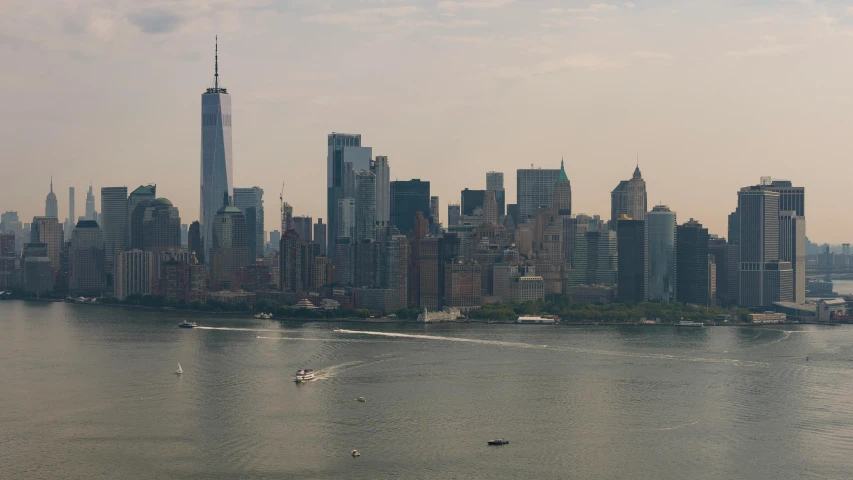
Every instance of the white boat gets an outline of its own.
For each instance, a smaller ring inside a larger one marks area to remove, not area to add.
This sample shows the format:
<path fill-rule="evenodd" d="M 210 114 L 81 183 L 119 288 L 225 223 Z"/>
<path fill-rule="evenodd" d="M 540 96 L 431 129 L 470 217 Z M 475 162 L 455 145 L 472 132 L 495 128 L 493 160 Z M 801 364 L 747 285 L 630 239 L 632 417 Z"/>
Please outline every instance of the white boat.
<path fill-rule="evenodd" d="M 553 325 L 557 323 L 557 319 L 552 317 L 534 316 L 519 316 L 516 321 L 517 324 L 546 324 Z"/>
<path fill-rule="evenodd" d="M 358 397 L 357 400 L 358 402 L 362 402 L 362 403 L 366 402 L 366 399 L 362 396 Z"/>
<path fill-rule="evenodd" d="M 704 324 L 700 322 L 686 321 L 681 320 L 676 326 L 681 327 L 704 327 Z"/>
<path fill-rule="evenodd" d="M 177 365 L 177 369 L 175 373 L 175 374 L 179 375 L 183 373 L 182 367 L 181 366 L 179 362 Z"/>
<path fill-rule="evenodd" d="M 424 323 L 430 323 L 451 322 L 457 320 L 461 315 L 460 311 L 455 308 L 450 308 L 440 311 L 429 312 L 425 307 L 424 312 L 418 316 L 417 321 Z"/>
<path fill-rule="evenodd" d="M 358 450 L 354 449 L 353 449 L 351 453 L 352 457 L 357 457 L 361 456 L 360 452 Z"/>
<path fill-rule="evenodd" d="M 295 378 L 295 382 L 299 383 L 307 381 L 314 379 L 315 374 L 313 369 L 299 369 L 296 374 Z"/>

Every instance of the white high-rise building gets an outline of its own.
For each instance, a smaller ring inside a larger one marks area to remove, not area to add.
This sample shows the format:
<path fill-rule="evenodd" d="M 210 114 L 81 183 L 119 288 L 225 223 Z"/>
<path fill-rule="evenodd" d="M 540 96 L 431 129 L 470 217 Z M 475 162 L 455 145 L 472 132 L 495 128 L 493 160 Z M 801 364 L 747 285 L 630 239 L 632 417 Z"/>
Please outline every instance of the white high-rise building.
<path fill-rule="evenodd" d="M 390 167 L 387 156 L 376 156 L 371 168 L 376 177 L 376 218 L 377 226 L 383 228 L 388 226 L 390 222 Z"/>
<path fill-rule="evenodd" d="M 218 38 L 217 40 L 215 64 L 214 86 L 208 89 L 202 94 L 201 131 L 201 162 L 200 221 L 204 247 L 205 263 L 209 264 L 209 253 L 213 243 L 213 220 L 215 215 L 226 203 L 226 195 L 230 198 L 233 194 L 232 135 L 232 122 L 231 99 L 226 89 L 219 86 L 218 69 Z"/>

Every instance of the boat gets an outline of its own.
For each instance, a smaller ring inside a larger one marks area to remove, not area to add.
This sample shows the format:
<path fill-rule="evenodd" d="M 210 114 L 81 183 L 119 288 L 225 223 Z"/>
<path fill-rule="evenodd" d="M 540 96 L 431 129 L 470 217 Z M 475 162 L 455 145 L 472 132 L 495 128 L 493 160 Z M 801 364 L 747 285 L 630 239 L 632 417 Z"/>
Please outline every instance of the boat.
<path fill-rule="evenodd" d="M 366 399 L 362 396 L 358 397 L 357 400 L 358 402 L 362 402 L 362 403 L 366 402 Z"/>
<path fill-rule="evenodd" d="M 424 312 L 418 316 L 417 321 L 423 323 L 430 323 L 451 322 L 457 320 L 461 315 L 459 309 L 454 308 L 450 308 L 440 311 L 429 312 L 425 307 Z"/>
<path fill-rule="evenodd" d="M 176 369 L 175 374 L 179 375 L 183 373 L 182 368 L 179 362 L 177 365 L 177 371 Z"/>
<path fill-rule="evenodd" d="M 177 325 L 181 328 L 194 328 L 198 326 L 195 322 L 190 322 L 184 321 Z"/>
<path fill-rule="evenodd" d="M 497 439 L 489 441 L 488 440 L 488 445 L 492 446 L 505 445 L 509 443 L 509 441 L 501 439 Z"/>
<path fill-rule="evenodd" d="M 353 449 L 351 453 L 352 457 L 357 457 L 361 456 L 360 452 L 358 450 L 354 449 Z"/>
<path fill-rule="evenodd" d="M 704 327 L 704 323 L 699 322 L 687 321 L 682 320 L 677 324 L 676 325 L 676 326 L 681 327 Z"/>
<path fill-rule="evenodd" d="M 295 382 L 300 383 L 298 382 L 303 382 L 308 381 L 314 379 L 315 374 L 313 369 L 299 369 L 296 374 L 295 378 Z"/>
<path fill-rule="evenodd" d="M 559 322 L 555 316 L 519 316 L 516 321 L 517 324 L 544 324 L 553 325 Z"/>
<path fill-rule="evenodd" d="M 272 314 L 270 313 L 265 313 L 261 312 L 263 313 L 258 313 L 254 315 L 254 318 L 257 319 L 270 319 L 272 318 Z"/>

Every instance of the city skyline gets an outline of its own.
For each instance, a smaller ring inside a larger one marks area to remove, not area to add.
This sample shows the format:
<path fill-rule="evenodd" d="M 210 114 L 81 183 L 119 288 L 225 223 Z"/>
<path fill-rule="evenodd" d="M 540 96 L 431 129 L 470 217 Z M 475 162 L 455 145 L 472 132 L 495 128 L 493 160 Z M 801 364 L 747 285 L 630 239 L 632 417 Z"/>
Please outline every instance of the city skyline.
<path fill-rule="evenodd" d="M 0 206 L 28 219 L 41 214 L 47 175 L 31 176 L 29 164 L 54 173 L 57 191 L 93 182 L 98 187 L 159 183 L 162 193 L 181 209 L 186 224 L 196 219 L 193 204 L 198 197 L 198 88 L 210 82 L 210 42 L 220 30 L 229 61 L 228 85 L 235 90 L 234 113 L 242 121 L 234 131 L 234 154 L 238 161 L 232 185 L 256 186 L 275 193 L 285 181 L 285 198 L 297 214 L 327 219 L 322 183 L 322 142 L 331 131 L 358 132 L 377 154 L 388 155 L 392 181 L 419 178 L 431 182 L 444 210 L 464 188 L 483 189 L 482 173 L 492 169 L 510 176 L 531 164 L 553 170 L 562 154 L 573 189 L 573 212 L 607 216 L 610 190 L 634 167 L 637 151 L 651 206 L 662 202 L 704 224 L 711 233 L 726 236 L 726 217 L 737 205 L 736 191 L 765 175 L 790 179 L 810 190 L 810 210 L 809 239 L 836 244 L 849 241 L 853 226 L 834 223 L 829 215 L 844 191 L 843 175 L 826 175 L 843 166 L 851 141 L 844 133 L 849 127 L 851 65 L 832 65 L 830 53 L 850 42 L 847 32 L 853 16 L 836 6 L 824 4 L 742 7 L 712 5 L 702 21 L 697 10 L 667 12 L 668 21 L 687 20 L 708 26 L 703 34 L 722 43 L 718 51 L 650 50 L 668 37 L 647 31 L 654 14 L 665 15 L 665 7 L 574 2 L 555 13 L 553 2 L 506 2 L 442 3 L 442 7 L 411 1 L 384 7 L 329 2 L 329 10 L 300 4 L 281 14 L 260 6 L 256 13 L 272 17 L 254 37 L 243 38 L 237 7 L 224 7 L 201 23 L 188 20 L 190 11 L 179 12 L 173 25 L 154 15 L 143 15 L 131 6 L 117 6 L 111 25 L 99 24 L 102 14 L 82 7 L 79 13 L 60 8 L 45 15 L 79 27 L 80 42 L 61 48 L 55 40 L 74 34 L 55 28 L 39 39 L 12 24 L 0 47 L 10 56 L 10 73 L 0 84 L 21 93 L 10 105 L 16 123 L 3 119 L 5 131 L 62 122 L 64 133 L 46 142 L 20 134 L 9 140 L 8 180 L 0 193 Z M 362 53 L 370 40 L 387 56 L 382 59 L 358 59 L 364 66 L 347 86 L 324 67 L 296 55 L 293 40 L 319 40 L 309 51 L 320 54 L 333 47 L 319 38 L 332 32 L 336 41 L 356 39 L 359 27 L 376 23 L 378 33 L 346 45 L 348 53 Z M 507 67 L 494 58 L 512 17 L 537 24 L 515 34 L 539 60 L 550 48 L 551 68 Z M 43 67 L 30 64 L 34 57 L 74 72 L 84 67 L 111 83 L 133 91 L 139 110 L 127 117 L 122 97 L 100 83 L 84 84 L 73 75 L 62 85 L 35 79 Z M 444 23 L 442 40 L 420 27 L 407 34 L 389 28 L 415 18 L 411 8 L 419 9 L 416 17 Z M 622 38 L 651 49 L 627 52 L 602 40 L 618 26 L 626 28 Z M 816 75 L 833 68 L 818 90 L 796 72 L 807 64 Z M 413 68 L 420 76 L 403 89 L 396 85 L 402 68 Z M 275 52 L 286 67 L 283 76 L 261 59 Z M 596 32 L 568 33 L 561 22 L 597 26 Z M 580 91 L 600 83 L 599 95 L 554 94 L 567 89 Z M 405 48 L 414 48 L 400 66 L 387 64 L 384 58 L 398 58 Z M 136 51 L 125 61 L 105 45 L 117 41 L 121 52 Z M 265 224 L 278 225 L 278 209 L 267 208 Z M 596 7 L 598 22 L 583 19 L 580 10 Z M 411 97 L 411 88 L 423 93 L 405 108 L 392 107 Z M 287 34 L 273 33 L 281 23 L 297 26 Z M 437 52 L 414 45 L 428 36 Z M 446 67 L 447 78 L 436 78 L 429 68 Z M 505 186 L 507 199 L 517 198 L 512 181 Z M 497 106 L 481 97 L 502 93 Z M 70 87 L 80 93 L 72 98 L 58 96 Z M 61 106 L 48 112 L 40 97 Z M 393 83 L 384 82 L 384 67 L 391 69 Z M 195 6 L 179 2 L 158 11 Z M 474 57 L 483 59 L 479 66 L 462 65 Z M 10 7 L 6 21 L 20 18 Z M 578 47 L 566 41 L 574 34 L 580 41 Z M 482 93 L 472 95 L 474 83 L 482 86 Z M 687 107 L 698 117 L 682 116 Z M 459 50 L 448 56 L 448 44 Z"/>

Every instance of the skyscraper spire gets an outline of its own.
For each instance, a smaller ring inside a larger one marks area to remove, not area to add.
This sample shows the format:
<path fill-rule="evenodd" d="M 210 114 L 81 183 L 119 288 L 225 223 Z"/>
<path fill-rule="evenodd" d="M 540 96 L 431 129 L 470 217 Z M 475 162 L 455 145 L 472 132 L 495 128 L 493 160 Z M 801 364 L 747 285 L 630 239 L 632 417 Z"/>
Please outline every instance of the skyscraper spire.
<path fill-rule="evenodd" d="M 51 174 L 50 181 L 50 193 L 53 193 L 52 176 Z"/>
<path fill-rule="evenodd" d="M 214 74 L 215 79 L 215 83 L 214 88 L 218 90 L 218 34 L 215 38 L 215 76 Z"/>

